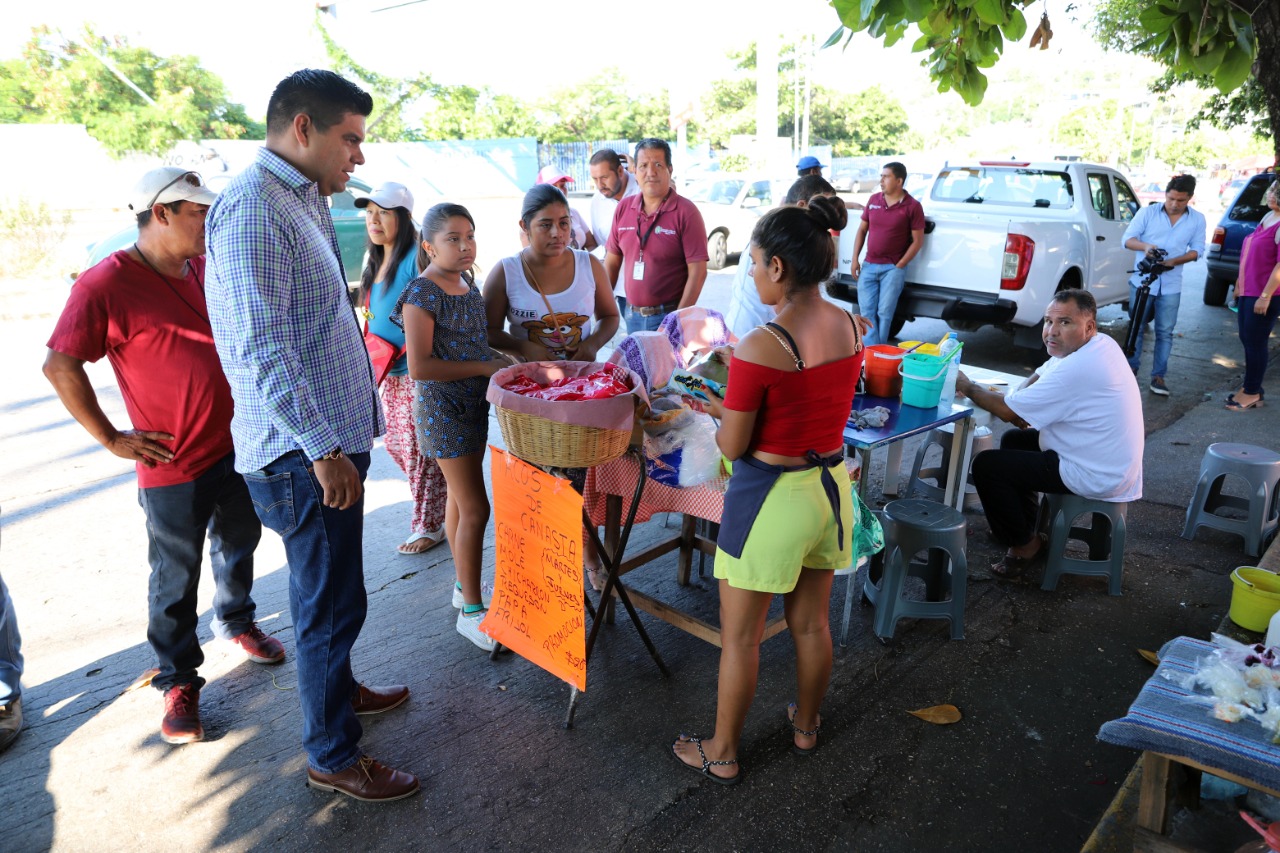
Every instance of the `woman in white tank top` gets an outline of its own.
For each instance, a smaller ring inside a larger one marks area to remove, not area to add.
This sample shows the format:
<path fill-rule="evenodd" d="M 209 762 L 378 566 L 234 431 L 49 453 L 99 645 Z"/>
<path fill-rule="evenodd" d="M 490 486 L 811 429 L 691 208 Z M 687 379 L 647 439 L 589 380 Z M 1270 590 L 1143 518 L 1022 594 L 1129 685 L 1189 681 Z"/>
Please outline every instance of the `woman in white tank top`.
<path fill-rule="evenodd" d="M 572 223 L 565 195 L 552 185 L 538 185 L 527 193 L 522 207 L 521 226 L 529 245 L 493 268 L 484 285 L 489 345 L 527 361 L 558 360 L 595 361 L 598 350 L 615 335 L 620 322 L 617 306 L 601 263 L 586 252 L 570 249 Z"/>

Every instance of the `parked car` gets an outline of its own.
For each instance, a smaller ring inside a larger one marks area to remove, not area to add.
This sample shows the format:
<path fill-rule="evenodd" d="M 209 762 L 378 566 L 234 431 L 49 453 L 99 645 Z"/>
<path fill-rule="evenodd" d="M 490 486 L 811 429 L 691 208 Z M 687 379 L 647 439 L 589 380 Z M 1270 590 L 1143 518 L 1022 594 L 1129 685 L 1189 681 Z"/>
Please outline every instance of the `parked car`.
<path fill-rule="evenodd" d="M 1249 178 L 1237 178 L 1222 184 L 1219 193 L 1219 201 L 1225 205 L 1229 200 L 1234 199 L 1249 181 Z"/>
<path fill-rule="evenodd" d="M 1142 182 L 1136 188 L 1136 194 L 1139 202 L 1143 207 L 1157 203 L 1163 203 L 1166 195 L 1165 186 L 1157 182 Z"/>
<path fill-rule="evenodd" d="M 1243 180 L 1234 200 L 1227 206 L 1207 248 L 1206 264 L 1208 268 L 1203 297 L 1204 305 L 1222 306 L 1238 276 L 1241 249 L 1244 239 L 1253 231 L 1269 209 L 1263 200 L 1264 192 L 1276 178 L 1276 172 L 1264 172 Z"/>
<path fill-rule="evenodd" d="M 906 268 L 906 282 L 889 333 L 894 336 L 905 321 L 919 317 L 941 318 L 958 331 L 972 331 L 988 324 L 1010 329 L 1018 346 L 1040 347 L 1043 309 L 1056 290 L 1075 287 L 1088 288 L 1100 306 L 1126 301 L 1133 253 L 1123 247 L 1123 233 L 1140 207 L 1132 189 L 1123 175 L 1106 166 L 1081 162 L 1039 162 L 983 161 L 943 167 L 921 200 L 926 216 L 924 247 Z M 857 303 L 856 280 L 850 276 L 855 229 L 845 229 L 839 240 L 836 278 L 827 291 L 834 297 Z"/>
<path fill-rule="evenodd" d="M 708 269 L 718 270 L 726 266 L 731 249 L 738 250 L 745 244 L 759 218 L 783 200 L 791 182 L 764 178 L 755 178 L 740 174 L 724 174 L 713 180 L 703 181 L 686 188 L 685 196 L 695 203 L 702 215 L 708 238 Z"/>
<path fill-rule="evenodd" d="M 856 171 L 851 169 L 844 169 L 833 174 L 830 182 L 835 190 L 842 193 L 850 193 L 855 192 L 858 184 L 857 175 Z"/>
<path fill-rule="evenodd" d="M 330 197 L 330 210 L 337 234 L 342 262 L 348 283 L 358 283 L 363 265 L 366 243 L 365 210 L 355 207 L 355 199 L 368 195 L 373 187 L 354 177 L 349 179 L 346 190 Z M 66 276 L 67 283 L 74 282 L 81 272 L 90 268 L 112 253 L 132 245 L 138 238 L 137 226 L 132 224 L 87 247 L 87 257 L 81 269 Z M 230 176 L 219 175 L 208 180 L 209 186 L 220 191 L 230 180 Z"/>
<path fill-rule="evenodd" d="M 933 182 L 935 175 L 931 172 L 909 172 L 904 183 L 904 190 L 918 200 L 925 196 Z"/>

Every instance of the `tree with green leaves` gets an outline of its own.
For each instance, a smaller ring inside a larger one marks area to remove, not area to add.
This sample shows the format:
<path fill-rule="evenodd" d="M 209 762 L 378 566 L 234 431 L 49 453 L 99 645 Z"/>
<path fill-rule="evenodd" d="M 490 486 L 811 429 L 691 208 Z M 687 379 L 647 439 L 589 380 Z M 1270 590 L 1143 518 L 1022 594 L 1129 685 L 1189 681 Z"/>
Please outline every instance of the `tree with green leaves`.
<path fill-rule="evenodd" d="M 35 27 L 21 57 L 0 63 L 0 123 L 79 123 L 116 158 L 131 152 L 163 154 L 180 141 L 207 138 L 264 138 L 265 126 L 248 118 L 242 105 L 229 102 L 222 79 L 203 68 L 194 56 L 160 56 L 146 48 L 131 45 L 124 37 L 102 37 L 89 25 L 77 39 L 65 39 L 47 26 Z"/>
<path fill-rule="evenodd" d="M 664 138 L 670 133 L 667 90 L 638 87 L 627 80 L 616 68 L 609 68 L 569 87 L 557 90 L 539 104 L 538 109 L 542 114 L 540 140 L 548 142 L 592 141 L 614 139 L 636 140 L 651 136 Z"/>
<path fill-rule="evenodd" d="M 1271 129 L 1280 128 L 1280 4 L 1272 0 L 1103 0 L 1100 13 L 1125 23 L 1122 43 L 1133 51 L 1150 57 L 1177 75 L 1194 75 L 1209 81 L 1225 96 L 1254 80 Z M 842 25 L 826 44 L 837 44 L 847 33 L 866 32 L 890 45 L 900 41 L 913 25 L 919 33 L 912 50 L 927 53 L 922 63 L 940 91 L 954 90 L 970 105 L 981 102 L 988 83 L 982 69 L 994 66 L 1008 43 L 1021 41 L 1028 29 L 1023 10 L 1035 0 L 831 0 Z M 1280 140 L 1274 142 L 1280 153 Z"/>

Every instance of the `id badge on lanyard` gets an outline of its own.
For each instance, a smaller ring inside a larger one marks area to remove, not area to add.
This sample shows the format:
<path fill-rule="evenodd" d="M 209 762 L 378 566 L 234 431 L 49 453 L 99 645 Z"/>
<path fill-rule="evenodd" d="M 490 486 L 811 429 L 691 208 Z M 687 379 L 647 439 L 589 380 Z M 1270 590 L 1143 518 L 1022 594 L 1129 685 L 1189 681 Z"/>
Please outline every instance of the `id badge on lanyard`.
<path fill-rule="evenodd" d="M 633 263 L 632 280 L 639 281 L 644 279 L 644 270 L 645 266 L 642 255 Z"/>
<path fill-rule="evenodd" d="M 652 222 L 647 230 L 641 236 L 641 229 L 640 214 L 638 209 L 636 233 L 639 244 L 639 253 L 637 259 L 633 264 L 632 275 L 632 281 L 643 281 L 645 266 L 643 256 L 644 248 L 657 225 L 658 217 L 671 193 L 669 189 L 667 195 L 654 213 Z M 640 205 L 640 209 L 643 210 L 643 200 Z"/>

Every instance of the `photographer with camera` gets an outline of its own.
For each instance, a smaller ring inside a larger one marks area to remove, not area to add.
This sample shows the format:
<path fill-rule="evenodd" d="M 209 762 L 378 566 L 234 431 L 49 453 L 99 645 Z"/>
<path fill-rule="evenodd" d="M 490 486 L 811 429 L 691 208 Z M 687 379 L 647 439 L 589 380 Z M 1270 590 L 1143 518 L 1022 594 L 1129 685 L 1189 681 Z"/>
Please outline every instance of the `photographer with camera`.
<path fill-rule="evenodd" d="M 1155 395 L 1168 396 L 1169 392 L 1165 379 L 1180 300 L 1182 283 L 1182 265 L 1195 261 L 1203 255 L 1205 247 L 1206 220 L 1200 212 L 1188 206 L 1194 194 L 1196 179 L 1189 175 L 1178 175 L 1167 184 L 1164 204 L 1151 205 L 1138 211 L 1125 233 L 1125 247 L 1136 252 L 1134 273 L 1129 282 L 1131 318 L 1136 331 L 1132 337 L 1134 348 L 1128 362 L 1136 377 L 1140 365 L 1145 324 L 1154 317 L 1155 340 L 1149 389 Z M 1144 280 L 1155 270 L 1154 263 L 1170 268 L 1150 281 L 1150 293 L 1145 300 L 1138 299 Z"/>

